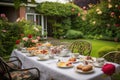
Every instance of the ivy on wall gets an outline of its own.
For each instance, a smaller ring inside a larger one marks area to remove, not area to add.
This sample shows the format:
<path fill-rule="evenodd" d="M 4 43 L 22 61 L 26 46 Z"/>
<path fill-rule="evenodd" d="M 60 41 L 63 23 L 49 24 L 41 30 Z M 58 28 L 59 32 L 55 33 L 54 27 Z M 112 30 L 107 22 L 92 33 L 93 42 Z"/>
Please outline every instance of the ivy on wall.
<path fill-rule="evenodd" d="M 56 2 L 44 2 L 40 4 L 39 4 L 36 8 L 37 11 L 42 14 L 49 16 L 61 16 L 68 17 L 66 16 L 76 15 L 81 12 L 81 9 L 77 6 L 73 4 L 69 3 L 68 4 L 64 4 Z"/>

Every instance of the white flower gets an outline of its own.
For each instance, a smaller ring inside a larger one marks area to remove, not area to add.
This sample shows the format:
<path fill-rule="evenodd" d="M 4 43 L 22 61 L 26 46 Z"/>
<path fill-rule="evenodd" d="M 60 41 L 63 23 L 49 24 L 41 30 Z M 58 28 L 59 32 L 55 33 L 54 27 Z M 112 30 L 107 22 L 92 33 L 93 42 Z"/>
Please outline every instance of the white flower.
<path fill-rule="evenodd" d="M 97 7 L 96 12 L 100 11 L 99 7 L 98 9 Z"/>
<path fill-rule="evenodd" d="M 118 7 L 118 5 L 115 5 L 115 7 Z"/>
<path fill-rule="evenodd" d="M 108 0 L 108 2 L 111 2 L 111 0 Z"/>
<path fill-rule="evenodd" d="M 25 37 L 21 39 L 24 41 L 28 41 L 28 37 Z"/>
<path fill-rule="evenodd" d="M 112 8 L 112 5 L 110 4 L 108 4 L 108 8 Z"/>
<path fill-rule="evenodd" d="M 97 14 L 102 14 L 102 11 L 98 11 Z"/>
<path fill-rule="evenodd" d="M 34 27 L 34 30 L 38 32 L 40 30 L 36 27 Z"/>
<path fill-rule="evenodd" d="M 85 16 L 82 16 L 82 20 L 85 21 L 86 20 Z"/>
<path fill-rule="evenodd" d="M 96 21 L 91 22 L 94 24 L 96 24 Z"/>

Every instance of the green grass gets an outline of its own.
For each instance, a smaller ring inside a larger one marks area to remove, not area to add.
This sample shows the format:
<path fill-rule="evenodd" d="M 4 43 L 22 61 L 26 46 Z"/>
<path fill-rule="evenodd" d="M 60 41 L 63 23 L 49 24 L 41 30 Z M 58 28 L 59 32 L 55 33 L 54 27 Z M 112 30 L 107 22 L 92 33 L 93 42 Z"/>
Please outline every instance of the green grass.
<path fill-rule="evenodd" d="M 91 56 L 96 57 L 98 57 L 98 53 L 99 49 L 105 46 L 118 47 L 116 46 L 120 45 L 120 42 L 107 41 L 99 40 L 88 39 L 84 39 L 84 40 L 89 41 L 92 45 L 92 49 Z M 60 41 L 66 42 L 70 42 L 70 43 L 76 40 L 68 40 L 64 39 L 66 40 L 62 40 Z M 77 40 L 79 40 L 78 38 Z M 83 39 L 82 38 L 82 40 L 83 40 Z"/>

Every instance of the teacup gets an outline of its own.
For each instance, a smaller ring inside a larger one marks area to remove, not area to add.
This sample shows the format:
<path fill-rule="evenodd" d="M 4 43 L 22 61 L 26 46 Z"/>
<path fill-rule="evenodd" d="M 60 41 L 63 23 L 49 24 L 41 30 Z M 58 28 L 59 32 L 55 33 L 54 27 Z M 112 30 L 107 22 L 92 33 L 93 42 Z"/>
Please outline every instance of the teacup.
<path fill-rule="evenodd" d="M 60 52 L 60 56 L 67 56 L 69 52 L 69 50 L 68 49 L 64 49 Z"/>
<path fill-rule="evenodd" d="M 99 66 L 103 66 L 105 62 L 105 59 L 103 58 L 98 58 L 97 57 L 96 62 Z"/>
<path fill-rule="evenodd" d="M 44 54 L 38 54 L 38 57 L 41 59 L 45 59 L 46 55 Z"/>
<path fill-rule="evenodd" d="M 73 53 L 73 55 L 76 59 L 77 58 L 79 57 L 79 53 Z"/>
<path fill-rule="evenodd" d="M 27 51 L 26 48 L 22 48 L 21 52 L 24 53 L 28 52 Z"/>

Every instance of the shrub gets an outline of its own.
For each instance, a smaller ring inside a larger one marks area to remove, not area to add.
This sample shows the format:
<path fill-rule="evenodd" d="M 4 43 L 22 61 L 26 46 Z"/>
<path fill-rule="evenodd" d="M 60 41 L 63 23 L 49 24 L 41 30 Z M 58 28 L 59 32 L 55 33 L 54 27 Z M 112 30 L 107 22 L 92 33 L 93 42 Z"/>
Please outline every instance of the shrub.
<path fill-rule="evenodd" d="M 98 54 L 100 58 L 101 57 L 105 55 L 107 53 L 111 51 L 115 51 L 116 49 L 114 47 L 106 46 L 104 48 L 103 46 L 100 50 L 99 48 Z"/>
<path fill-rule="evenodd" d="M 38 4 L 38 6 L 36 8 L 37 11 L 42 14 L 49 16 L 64 16 L 65 17 L 73 15 L 77 15 L 81 10 L 79 7 L 73 4 L 69 4 L 68 2 L 68 4 L 64 4 L 56 2 L 45 2 Z"/>
<path fill-rule="evenodd" d="M 38 25 L 34 25 L 34 24 L 30 22 L 25 20 L 22 20 L 18 22 L 18 26 L 19 24 L 23 29 L 23 33 L 26 37 L 28 34 L 32 34 L 34 36 L 43 36 L 41 35 L 42 27 Z"/>
<path fill-rule="evenodd" d="M 115 37 L 117 39 L 114 41 L 119 41 L 120 37 L 120 33 L 119 35 L 120 30 L 120 26 L 119 21 L 120 21 L 119 14 L 120 12 L 118 4 L 119 5 L 120 3 L 119 2 L 120 0 L 106 0 L 108 1 L 101 0 L 101 3 L 94 6 L 90 9 L 88 11 L 88 15 L 87 13 L 86 17 L 88 21 L 88 25 L 91 25 L 87 28 L 89 28 L 88 33 L 92 35 L 93 36 L 97 35 L 95 34 L 101 35 L 104 37 L 100 39 L 109 40 L 114 40 Z"/>
<path fill-rule="evenodd" d="M 65 36 L 66 38 L 71 39 L 83 38 L 83 33 L 79 31 L 73 30 L 71 29 L 70 31 L 69 29 Z"/>
<path fill-rule="evenodd" d="M 0 49 L 1 53 L 0 51 L 0 56 L 10 55 L 13 49 L 14 49 L 15 42 L 19 37 L 20 39 L 20 34 L 24 32 L 23 31 L 22 27 L 15 23 L 10 23 L 5 21 L 1 21 L 0 26 Z"/>

